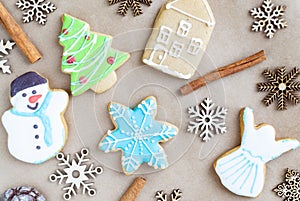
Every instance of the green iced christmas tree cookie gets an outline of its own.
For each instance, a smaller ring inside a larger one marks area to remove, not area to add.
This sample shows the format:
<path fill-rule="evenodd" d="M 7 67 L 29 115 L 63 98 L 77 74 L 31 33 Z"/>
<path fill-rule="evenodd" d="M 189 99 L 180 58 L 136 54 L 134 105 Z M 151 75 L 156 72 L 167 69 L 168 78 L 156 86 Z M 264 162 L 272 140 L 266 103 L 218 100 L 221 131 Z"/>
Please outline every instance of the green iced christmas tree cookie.
<path fill-rule="evenodd" d="M 111 48 L 112 37 L 107 35 L 91 32 L 89 25 L 85 22 L 64 13 L 63 18 L 62 34 L 59 37 L 59 42 L 64 48 L 62 59 L 62 71 L 71 75 L 71 91 L 73 96 L 77 96 L 83 93 L 89 89 L 93 90 L 97 93 L 101 93 L 111 88 L 117 79 L 114 71 L 130 58 L 130 54 L 116 50 Z"/>

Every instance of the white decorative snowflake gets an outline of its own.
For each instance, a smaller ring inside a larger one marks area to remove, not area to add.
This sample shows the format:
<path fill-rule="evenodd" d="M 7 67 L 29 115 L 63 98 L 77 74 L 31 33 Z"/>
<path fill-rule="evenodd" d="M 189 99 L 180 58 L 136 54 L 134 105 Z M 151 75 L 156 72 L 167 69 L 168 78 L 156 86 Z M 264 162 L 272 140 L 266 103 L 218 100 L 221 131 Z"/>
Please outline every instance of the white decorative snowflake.
<path fill-rule="evenodd" d="M 87 183 L 90 178 L 95 179 L 97 175 L 101 174 L 104 170 L 100 167 L 94 167 L 93 163 L 88 166 L 85 164 L 91 159 L 85 158 L 89 154 L 89 150 L 87 148 L 83 148 L 80 153 L 75 153 L 77 160 L 70 160 L 70 155 L 66 155 L 66 156 L 62 153 L 58 153 L 56 157 L 61 162 L 57 165 L 66 167 L 62 170 L 56 170 L 56 173 L 50 175 L 49 178 L 51 182 L 56 182 L 57 180 L 60 185 L 64 180 L 64 184 L 70 184 L 62 189 L 65 191 L 64 197 L 65 200 L 70 200 L 73 195 L 77 195 L 76 190 L 82 188 L 82 195 L 87 191 L 89 196 L 93 196 L 96 195 L 96 190 L 90 187 L 94 185 L 93 183 Z"/>
<path fill-rule="evenodd" d="M 189 122 L 188 128 L 187 131 L 191 133 L 198 134 L 199 130 L 200 132 L 201 130 L 200 137 L 204 139 L 202 140 L 206 142 L 208 141 L 213 137 L 214 133 L 219 134 L 221 134 L 226 133 L 225 118 L 228 110 L 223 107 L 218 106 L 214 109 L 214 104 L 210 98 L 206 98 L 203 102 L 198 105 L 191 107 L 188 108 L 188 113 L 190 114 L 190 118 L 194 118 L 193 120 Z"/>
<path fill-rule="evenodd" d="M 179 189 L 174 189 L 170 195 L 170 201 L 180 201 L 182 198 L 182 191 Z M 156 201 L 168 201 L 168 197 L 166 193 L 163 192 L 165 191 L 160 191 L 156 192 L 156 196 L 155 194 Z"/>
<path fill-rule="evenodd" d="M 254 8 L 250 10 L 251 15 L 257 20 L 253 23 L 252 27 L 252 31 L 258 32 L 259 31 L 263 31 L 263 28 L 265 33 L 268 38 L 273 38 L 274 35 L 277 29 L 282 29 L 287 27 L 287 23 L 284 19 L 280 18 L 285 15 L 284 14 L 286 7 L 285 5 L 276 6 L 274 9 L 274 5 L 271 0 L 265 0 L 260 8 Z"/>
<path fill-rule="evenodd" d="M 4 57 L 4 56 L 9 54 L 8 50 L 12 50 L 12 49 L 15 44 L 14 42 L 8 41 L 4 45 L 4 40 L 1 40 L 0 43 L 0 58 Z M 10 66 L 7 66 L 6 63 L 8 60 L 0 60 L 0 68 L 1 68 L 3 73 L 11 74 L 9 73 L 11 73 L 10 68 Z"/>
<path fill-rule="evenodd" d="M 45 25 L 45 24 L 47 20 L 47 14 L 54 12 L 55 9 L 56 11 L 56 8 L 54 4 L 50 2 L 45 2 L 45 0 L 19 0 L 16 4 L 19 9 L 23 10 L 27 10 L 27 11 L 23 13 L 23 22 L 26 23 L 33 21 L 34 19 L 40 24 Z"/>
<path fill-rule="evenodd" d="M 176 127 L 166 122 L 162 122 L 154 120 L 157 108 L 157 103 L 155 97 L 147 97 L 133 109 L 116 103 L 111 103 L 109 107 L 110 113 L 112 120 L 117 127 L 114 131 L 108 131 L 107 134 L 100 143 L 100 149 L 106 152 L 120 150 L 123 152 L 122 163 L 124 174 L 131 174 L 139 168 L 141 164 L 146 162 L 149 165 L 154 167 L 155 169 L 160 168 L 164 169 L 168 166 L 167 157 L 163 148 L 158 144 L 161 142 L 165 142 L 171 139 L 176 135 L 178 131 Z"/>

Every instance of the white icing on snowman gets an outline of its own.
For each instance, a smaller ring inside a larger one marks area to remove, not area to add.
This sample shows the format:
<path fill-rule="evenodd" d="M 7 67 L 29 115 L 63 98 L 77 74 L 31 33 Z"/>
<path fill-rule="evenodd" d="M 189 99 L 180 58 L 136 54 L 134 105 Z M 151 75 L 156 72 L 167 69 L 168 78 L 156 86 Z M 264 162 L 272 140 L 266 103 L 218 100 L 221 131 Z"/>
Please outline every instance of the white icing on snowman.
<path fill-rule="evenodd" d="M 8 134 L 8 148 L 11 154 L 16 158 L 24 162 L 38 164 L 43 162 L 55 156 L 63 147 L 65 143 L 67 135 L 67 129 L 65 125 L 63 115 L 68 103 L 68 94 L 62 90 L 57 90 L 51 91 L 46 80 L 41 77 L 40 78 L 45 80 L 45 83 L 38 83 L 38 84 L 21 90 L 12 96 L 10 100 L 13 107 L 2 115 L 2 120 L 3 124 Z M 29 75 L 40 76 L 33 72 L 29 72 Z M 31 76 L 27 76 L 29 80 Z"/>

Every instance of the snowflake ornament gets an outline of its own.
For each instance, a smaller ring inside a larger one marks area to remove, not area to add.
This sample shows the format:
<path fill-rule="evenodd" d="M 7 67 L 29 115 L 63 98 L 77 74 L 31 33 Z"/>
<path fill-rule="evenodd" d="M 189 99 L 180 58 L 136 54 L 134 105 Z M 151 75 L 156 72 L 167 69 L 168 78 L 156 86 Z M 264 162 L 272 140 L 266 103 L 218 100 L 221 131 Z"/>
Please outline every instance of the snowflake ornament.
<path fill-rule="evenodd" d="M 157 104 L 155 97 L 150 96 L 145 99 L 133 109 L 127 107 L 116 103 L 111 103 L 109 106 L 110 115 L 112 120 L 116 126 L 116 129 L 112 131 L 109 130 L 99 144 L 100 149 L 106 152 L 121 150 L 123 152 L 122 161 L 123 172 L 128 175 L 131 174 L 139 168 L 141 164 L 146 163 L 156 169 L 159 168 L 163 169 L 168 166 L 167 157 L 163 149 L 159 143 L 161 142 L 165 142 L 171 139 L 177 134 L 178 130 L 174 125 L 164 122 L 156 121 L 154 118 L 156 114 Z"/>
<path fill-rule="evenodd" d="M 282 68 L 278 68 L 276 73 L 273 73 L 269 70 L 265 70 L 263 74 L 269 82 L 263 83 L 258 83 L 257 86 L 259 91 L 268 92 L 270 93 L 263 99 L 263 101 L 267 107 L 268 106 L 277 99 L 277 109 L 280 110 L 286 110 L 287 108 L 287 103 L 286 105 L 287 100 L 289 100 L 295 104 L 299 104 L 299 97 L 294 92 L 300 90 L 300 82 L 295 81 L 295 80 L 300 74 L 300 69 L 296 67 L 290 72 L 287 75 L 285 67 L 280 67 Z"/>
<path fill-rule="evenodd" d="M 280 17 L 284 16 L 284 13 L 286 9 L 286 5 L 275 6 L 274 8 L 274 5 L 271 0 L 264 0 L 262 6 L 258 8 L 254 8 L 250 10 L 251 15 L 257 20 L 253 23 L 252 27 L 252 31 L 259 32 L 264 31 L 264 32 L 269 39 L 272 38 L 277 30 L 282 29 L 287 27 L 287 22 L 283 19 Z"/>
<path fill-rule="evenodd" d="M 45 0 L 19 0 L 16 4 L 18 8 L 22 10 L 23 11 L 27 11 L 23 13 L 23 21 L 24 23 L 28 23 L 34 20 L 35 18 L 35 21 L 42 25 L 45 25 L 47 20 L 47 14 L 54 12 L 56 10 L 56 6 L 53 3 L 49 2 L 45 2 Z"/>
<path fill-rule="evenodd" d="M 15 43 L 10 41 L 7 41 L 4 45 L 4 40 L 1 40 L 0 43 L 0 58 L 4 57 L 4 56 L 9 54 L 8 50 L 12 50 L 14 45 L 15 45 Z M 3 73 L 5 74 L 5 73 L 9 74 L 11 73 L 10 66 L 7 66 L 6 63 L 8 60 L 0 60 L 0 68 L 1 68 Z"/>
<path fill-rule="evenodd" d="M 129 8 L 131 7 L 134 14 L 134 16 L 139 16 L 137 15 L 143 14 L 142 9 L 139 3 L 146 4 L 144 5 L 150 6 L 152 2 L 152 0 L 107 0 L 109 1 L 109 5 L 111 5 L 115 4 L 120 3 L 120 4 L 119 8 L 117 12 L 122 15 L 125 16 Z"/>
<path fill-rule="evenodd" d="M 179 189 L 174 189 L 170 195 L 170 197 L 169 195 L 170 199 L 169 201 L 180 201 L 182 198 L 182 191 Z M 156 192 L 156 196 L 155 194 L 156 201 L 168 201 L 168 197 L 166 193 L 163 192 L 165 191 L 160 191 Z"/>
<path fill-rule="evenodd" d="M 190 118 L 193 119 L 189 123 L 187 131 L 191 133 L 198 134 L 199 130 L 200 132 L 200 137 L 204 140 L 202 141 L 208 142 L 214 135 L 215 134 L 222 134 L 226 133 L 225 119 L 226 117 L 227 111 L 228 110 L 223 107 L 218 106 L 214 108 L 214 104 L 210 98 L 206 98 L 205 100 L 198 105 L 191 107 L 188 108 L 188 113 L 190 114 Z"/>
<path fill-rule="evenodd" d="M 284 198 L 284 201 L 299 201 L 300 199 L 300 174 L 299 172 L 295 170 L 287 169 L 287 171 L 285 175 L 285 182 L 284 182 L 280 184 L 275 188 L 273 190 L 278 196 Z"/>
<path fill-rule="evenodd" d="M 50 175 L 49 178 L 51 182 L 56 182 L 57 180 L 60 185 L 63 181 L 67 186 L 62 189 L 65 191 L 64 197 L 65 200 L 70 200 L 73 195 L 77 195 L 76 190 L 82 188 L 82 195 L 87 191 L 89 196 L 93 196 L 96 195 L 96 190 L 90 187 L 95 184 L 87 182 L 91 179 L 95 179 L 97 175 L 102 174 L 103 170 L 101 167 L 94 167 L 93 163 L 87 166 L 86 163 L 90 160 L 86 157 L 89 153 L 89 150 L 87 148 L 83 148 L 80 153 L 75 153 L 76 159 L 70 160 L 70 155 L 66 155 L 66 156 L 62 153 L 58 153 L 56 157 L 57 160 L 61 161 L 57 166 L 64 166 L 64 169 L 60 170 L 56 170 L 56 173 Z"/>

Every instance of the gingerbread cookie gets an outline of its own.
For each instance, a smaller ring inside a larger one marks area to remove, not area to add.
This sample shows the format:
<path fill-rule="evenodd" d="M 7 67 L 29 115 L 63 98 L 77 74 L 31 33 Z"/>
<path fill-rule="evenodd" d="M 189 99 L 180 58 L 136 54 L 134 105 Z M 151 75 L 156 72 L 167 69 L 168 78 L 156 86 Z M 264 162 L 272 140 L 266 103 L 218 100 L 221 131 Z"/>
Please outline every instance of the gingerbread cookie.
<path fill-rule="evenodd" d="M 238 195 L 249 197 L 257 197 L 263 189 L 265 178 L 266 163 L 271 160 L 275 159 L 286 152 L 299 147 L 300 143 L 295 139 L 283 139 L 276 141 L 275 138 L 275 130 L 271 125 L 262 124 L 255 126 L 253 111 L 247 107 L 241 110 L 240 118 L 241 136 L 241 145 L 233 149 L 226 153 L 217 160 L 214 165 L 217 174 L 225 187 L 232 192 Z"/>
<path fill-rule="evenodd" d="M 111 48 L 112 37 L 107 35 L 91 32 L 88 24 L 83 21 L 66 14 L 63 14 L 63 22 L 62 31 L 59 37 L 59 42 L 64 48 L 62 59 L 62 70 L 63 72 L 71 75 L 71 91 L 73 96 L 79 95 L 90 89 L 91 89 L 97 93 L 101 93 L 112 87 L 117 80 L 115 70 L 128 60 L 130 56 L 128 53 L 122 52 Z"/>
<path fill-rule="evenodd" d="M 159 143 L 167 141 L 171 139 L 177 134 L 178 130 L 175 126 L 166 122 L 161 122 L 154 119 L 156 115 L 157 104 L 155 97 L 150 96 L 145 99 L 133 109 L 127 107 L 116 103 L 110 103 L 108 107 L 112 120 L 116 128 L 112 132 L 110 129 L 100 142 L 99 147 L 102 150 L 106 152 L 115 151 L 123 151 L 122 162 L 123 172 L 128 175 L 133 173 L 145 162 L 156 169 L 159 168 L 163 169 L 168 166 L 167 157 L 163 149 Z"/>
<path fill-rule="evenodd" d="M 68 95 L 65 91 L 58 89 L 51 90 L 49 87 L 48 80 L 35 72 L 27 72 L 14 80 L 11 84 L 10 101 L 13 107 L 5 112 L 2 117 L 2 122 L 8 134 L 8 148 L 11 154 L 16 158 L 24 162 L 38 164 L 43 162 L 55 156 L 63 147 L 67 138 L 67 127 L 63 116 L 69 101 Z"/>
<path fill-rule="evenodd" d="M 211 8 L 206 0 L 169 0 L 161 9 L 154 24 L 153 31 L 146 46 L 143 57 L 143 62 L 148 65 L 163 72 L 179 78 L 188 79 L 193 76 L 200 62 L 209 41 L 215 25 L 215 20 Z"/>

